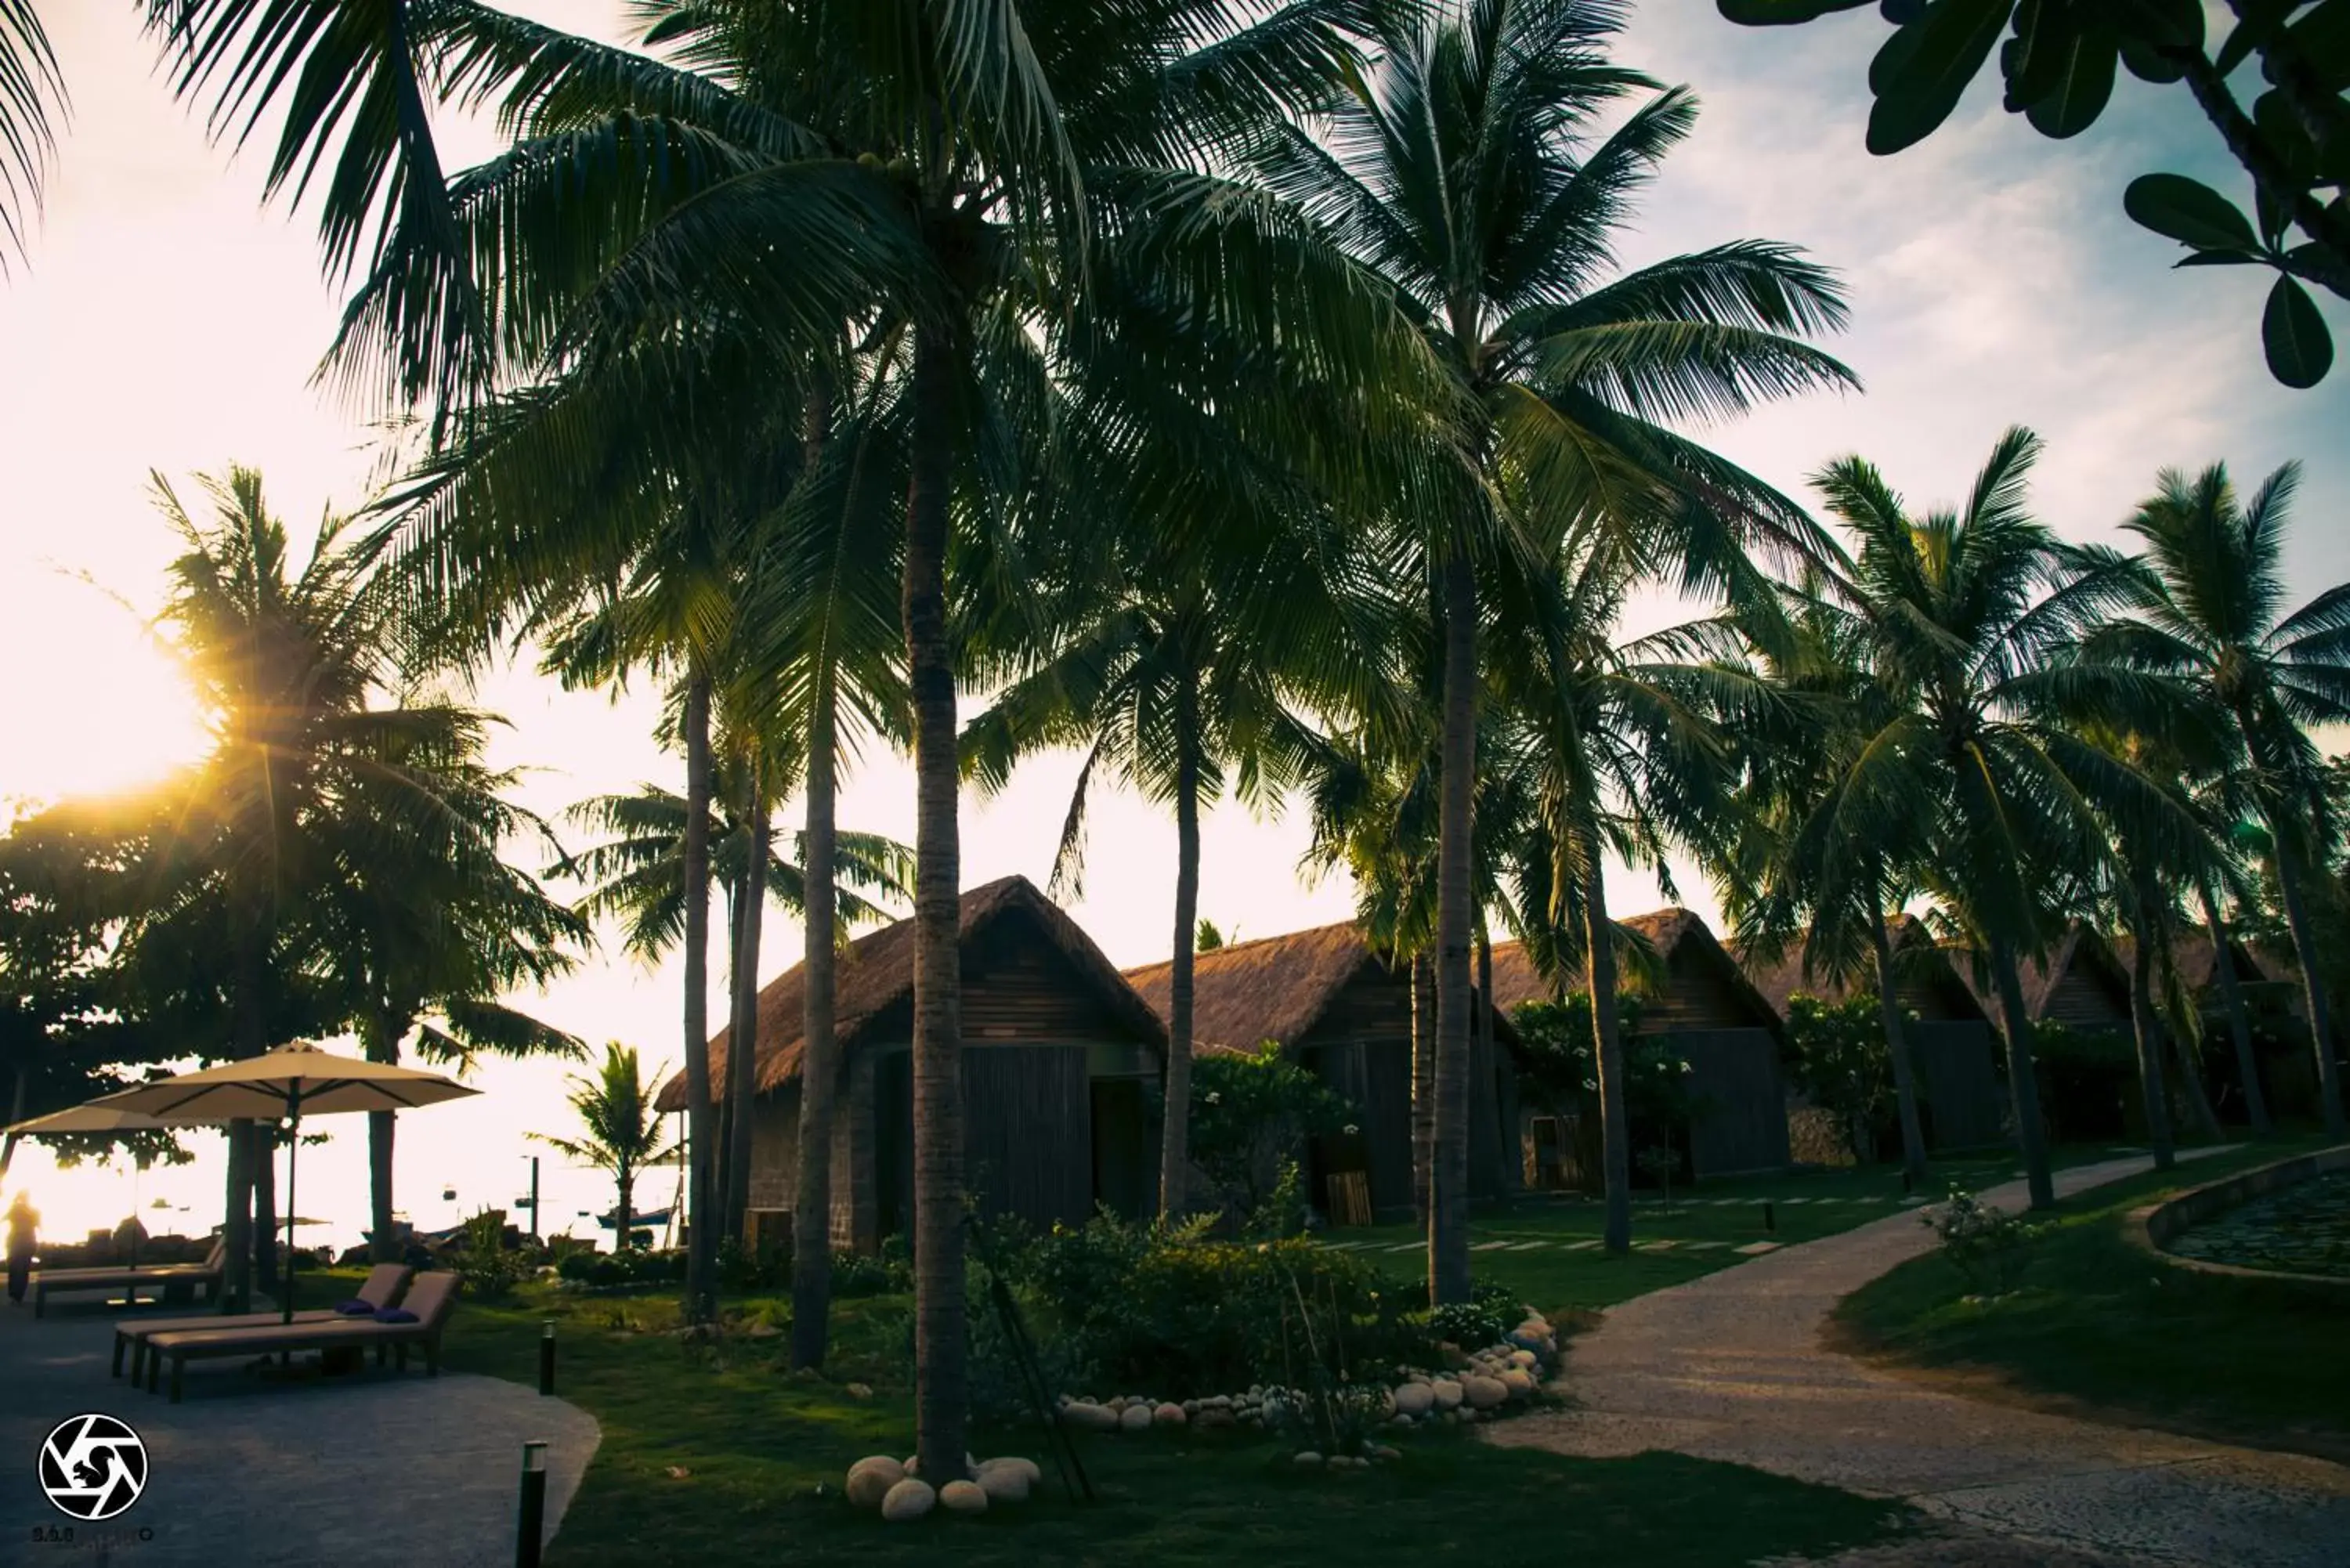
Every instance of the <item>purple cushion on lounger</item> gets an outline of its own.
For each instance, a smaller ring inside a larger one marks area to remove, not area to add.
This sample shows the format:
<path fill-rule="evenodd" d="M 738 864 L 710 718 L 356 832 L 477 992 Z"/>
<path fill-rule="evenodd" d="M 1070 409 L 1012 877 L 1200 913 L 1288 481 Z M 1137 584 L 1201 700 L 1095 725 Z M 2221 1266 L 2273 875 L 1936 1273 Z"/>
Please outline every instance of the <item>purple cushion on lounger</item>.
<path fill-rule="evenodd" d="M 359 1298 L 352 1298 L 335 1303 L 333 1309 L 337 1314 L 348 1316 L 371 1316 L 380 1310 L 377 1303 Z"/>
<path fill-rule="evenodd" d="M 384 1324 L 413 1324 L 420 1321 L 416 1314 L 405 1308 L 392 1307 L 380 1310 L 373 1314 L 374 1321 Z"/>

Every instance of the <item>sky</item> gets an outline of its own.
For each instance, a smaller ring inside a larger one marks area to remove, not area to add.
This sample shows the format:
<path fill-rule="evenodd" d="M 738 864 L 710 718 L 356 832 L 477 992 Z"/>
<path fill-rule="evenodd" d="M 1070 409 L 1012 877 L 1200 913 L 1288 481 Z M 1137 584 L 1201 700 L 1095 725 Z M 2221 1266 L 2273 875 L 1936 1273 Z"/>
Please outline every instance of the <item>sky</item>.
<path fill-rule="evenodd" d="M 2267 378 L 2257 337 L 2265 274 L 2250 268 L 2170 270 L 2178 247 L 2129 223 L 2119 193 L 2136 173 L 2170 168 L 2237 193 L 2243 182 L 2175 94 L 2123 78 L 2112 108 L 2088 133 L 2053 144 L 2002 110 L 1987 76 L 1937 136 L 1890 161 L 1863 151 L 1866 64 L 1884 31 L 1868 9 L 1790 30 L 1734 28 L 1700 0 L 1637 5 L 1617 57 L 1701 99 L 1700 123 L 1646 197 L 1621 249 L 1627 266 L 1742 236 L 1797 244 L 1841 275 L 1852 326 L 1832 343 L 1866 390 L 1798 400 L 1700 433 L 1790 494 L 1835 457 L 1865 454 L 1918 505 L 1955 501 L 2002 430 L 2022 423 L 2048 442 L 2032 493 L 2038 514 L 2070 538 L 2110 539 L 2161 468 L 2225 461 L 2246 484 L 2295 458 L 2304 468 L 2287 578 L 2303 596 L 2350 576 L 2350 366 L 2314 392 L 2291 393 Z M 338 320 L 340 293 L 320 275 L 310 214 L 262 205 L 260 148 L 240 158 L 172 99 L 127 3 L 45 5 L 74 104 L 30 252 L 0 284 L 0 797 L 38 800 L 136 786 L 199 753 L 203 728 L 149 627 L 175 545 L 149 493 L 156 472 L 197 506 L 196 473 L 253 465 L 299 540 L 327 509 L 356 507 L 382 478 L 368 419 L 311 379 Z M 404 1118 L 398 1175 L 402 1205 L 428 1227 L 511 1199 L 526 1180 L 527 1131 L 568 1131 L 560 1064 L 491 1064 L 473 1079 L 481 1097 Z M 648 694 L 566 693 L 524 667 L 486 677 L 476 700 L 505 716 L 494 760 L 528 768 L 524 801 L 544 813 L 648 779 L 679 785 L 682 766 L 653 746 Z M 1261 937 L 1347 917 L 1351 889 L 1297 873 L 1307 834 L 1302 813 L 1264 822 L 1229 804 L 1206 821 L 1200 911 L 1230 933 Z M 1143 802 L 1097 790 L 1080 923 L 1121 966 L 1163 959 L 1172 940 L 1173 828 Z M 680 1060 L 680 973 L 639 966 L 613 948 L 524 1006 L 587 1038 L 637 1044 L 648 1064 Z M 965 885 L 1016 872 L 1045 882 L 1078 759 L 1040 757 L 997 799 L 962 806 Z M 130 1176 L 52 1172 L 41 1149 L 25 1148 L 9 1178 L 46 1207 L 54 1236 L 119 1219 L 133 1201 Z M 302 1211 L 352 1241 L 364 1220 L 364 1134 L 318 1123 L 330 1140 L 304 1154 Z M 912 839 L 911 770 L 878 753 L 858 763 L 842 799 L 842 825 Z M 192 1136 L 195 1166 L 147 1175 L 136 1196 L 202 1231 L 217 1186 L 216 1140 Z M 610 1199 L 594 1178 L 548 1158 L 548 1228 Z M 619 38 L 615 0 L 536 0 L 515 7 L 550 23 Z M 451 122 L 442 140 L 452 168 L 493 151 L 487 126 Z M 1616 867 L 1610 902 L 1629 913 L 1659 902 L 1653 877 Z M 795 921 L 769 919 L 763 979 L 798 961 Z M 1682 875 L 1680 893 L 1704 915 L 1715 910 L 1701 877 Z M 1679 612 L 1660 598 L 1641 607 L 1650 625 Z M 2328 309 L 2337 339 L 2350 339 L 2350 311 Z"/>

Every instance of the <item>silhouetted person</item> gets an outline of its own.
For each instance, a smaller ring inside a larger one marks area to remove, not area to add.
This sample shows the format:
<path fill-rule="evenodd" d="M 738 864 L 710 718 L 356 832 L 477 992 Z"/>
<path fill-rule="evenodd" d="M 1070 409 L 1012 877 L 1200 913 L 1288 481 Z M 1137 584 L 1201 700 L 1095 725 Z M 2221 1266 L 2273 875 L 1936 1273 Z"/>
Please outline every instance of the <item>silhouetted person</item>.
<path fill-rule="evenodd" d="M 35 1249 L 39 1216 L 30 1204 L 28 1193 L 20 1190 L 6 1214 L 6 1252 L 8 1293 L 12 1304 L 20 1304 L 26 1295 Z"/>

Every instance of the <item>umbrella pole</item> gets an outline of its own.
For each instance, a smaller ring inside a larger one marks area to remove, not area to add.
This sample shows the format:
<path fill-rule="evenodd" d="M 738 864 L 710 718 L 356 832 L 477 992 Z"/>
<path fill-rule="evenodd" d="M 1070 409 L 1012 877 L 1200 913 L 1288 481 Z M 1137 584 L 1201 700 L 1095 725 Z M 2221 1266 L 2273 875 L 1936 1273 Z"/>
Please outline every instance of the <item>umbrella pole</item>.
<path fill-rule="evenodd" d="M 290 1123 L 286 1201 L 286 1239 L 282 1324 L 290 1324 L 293 1314 L 296 1264 L 295 1236 L 295 1217 L 297 1212 L 296 1189 L 298 1158 L 301 1094 L 299 1079 L 291 1087 L 288 1103 Z"/>

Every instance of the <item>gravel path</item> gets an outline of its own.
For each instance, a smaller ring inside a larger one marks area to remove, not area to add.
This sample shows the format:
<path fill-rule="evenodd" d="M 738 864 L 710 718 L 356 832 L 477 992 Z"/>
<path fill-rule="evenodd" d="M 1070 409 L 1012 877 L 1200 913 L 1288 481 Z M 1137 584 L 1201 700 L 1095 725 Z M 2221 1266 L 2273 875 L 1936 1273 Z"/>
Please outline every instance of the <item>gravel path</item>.
<path fill-rule="evenodd" d="M 1821 1334 L 1837 1300 L 1934 1244 L 1913 1213 L 1907 1212 L 1630 1301 L 1607 1313 L 1599 1328 L 1572 1340 L 1564 1377 L 1577 1407 L 1494 1426 L 1492 1440 L 1585 1455 L 1621 1455 L 1661 1448 L 1911 1502 L 1970 1538 L 2008 1537 L 2103 1562 L 2240 1568 L 2342 1568 L 2350 1563 L 2350 1469 L 2301 1456 L 2258 1451 L 1975 1401 L 1899 1377 L 1825 1347 Z M 2147 1169 L 2143 1158 L 2105 1162 L 2056 1174 L 2062 1195 Z M 2021 1181 L 1988 1192 L 1989 1200 L 2019 1210 L 2028 1199 Z M 1928 1553 L 1918 1563 L 1977 1561 Z"/>
<path fill-rule="evenodd" d="M 35 1568 L 463 1568 L 513 1563 L 522 1441 L 548 1439 L 547 1539 L 551 1539 L 601 1438 L 597 1421 L 577 1407 L 504 1380 L 454 1374 L 427 1379 L 413 1357 L 406 1377 L 371 1369 L 358 1376 L 270 1386 L 235 1360 L 190 1364 L 185 1401 L 178 1407 L 108 1375 L 114 1315 L 63 1299 L 42 1322 L 0 1300 L 0 1563 Z M 73 1544 L 41 1540 L 36 1533 L 72 1524 L 38 1490 L 34 1471 L 41 1440 L 58 1420 L 92 1411 L 121 1417 L 139 1434 L 149 1454 L 149 1481 L 140 1500 L 114 1521 L 78 1527 Z"/>

